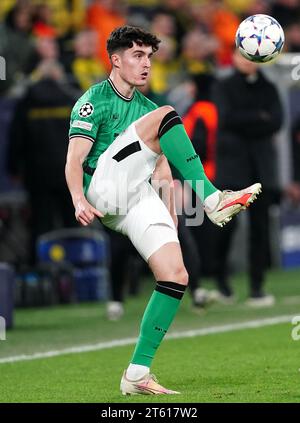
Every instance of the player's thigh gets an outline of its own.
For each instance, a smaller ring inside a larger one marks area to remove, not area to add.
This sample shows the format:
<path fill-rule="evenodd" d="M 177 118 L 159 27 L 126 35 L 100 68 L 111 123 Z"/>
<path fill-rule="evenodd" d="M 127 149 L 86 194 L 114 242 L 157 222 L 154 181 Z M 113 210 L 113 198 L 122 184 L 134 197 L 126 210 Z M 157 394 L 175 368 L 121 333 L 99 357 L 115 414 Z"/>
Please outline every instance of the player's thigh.
<path fill-rule="evenodd" d="M 137 203 L 139 196 L 140 186 L 149 179 L 156 165 L 158 155 L 149 148 L 143 142 L 138 136 L 135 129 L 135 125 L 131 124 L 124 132 L 120 134 L 110 146 L 99 158 L 96 169 L 92 178 L 87 195 L 88 200 L 99 210 L 105 214 L 109 214 L 118 213 L 121 208 L 123 213 L 136 201 Z"/>
<path fill-rule="evenodd" d="M 188 282 L 188 276 L 184 265 L 176 228 L 169 212 L 166 207 L 152 187 L 149 183 L 144 183 L 139 202 L 132 207 L 130 209 L 126 215 L 111 215 L 107 214 L 102 220 L 105 225 L 112 229 L 122 233 L 129 238 L 136 249 L 142 257 L 149 265 L 154 275 L 156 280 L 177 282 L 186 285 Z"/>
<path fill-rule="evenodd" d="M 121 224 L 121 231 L 128 236 L 133 244 L 147 262 L 149 257 L 166 242 L 179 242 L 178 240 L 177 231 L 171 216 L 165 205 L 152 187 L 148 182 L 145 182 L 141 185 L 140 190 L 139 201 L 131 207 Z"/>

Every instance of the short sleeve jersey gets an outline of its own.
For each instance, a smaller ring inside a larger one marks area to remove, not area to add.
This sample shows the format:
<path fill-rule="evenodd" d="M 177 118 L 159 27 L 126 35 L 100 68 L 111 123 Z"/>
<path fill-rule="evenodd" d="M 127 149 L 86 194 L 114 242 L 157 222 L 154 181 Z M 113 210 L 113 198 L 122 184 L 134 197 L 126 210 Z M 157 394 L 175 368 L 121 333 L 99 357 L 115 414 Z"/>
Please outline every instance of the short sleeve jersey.
<path fill-rule="evenodd" d="M 109 79 L 93 86 L 81 96 L 73 108 L 71 115 L 69 138 L 80 137 L 85 138 L 91 141 L 93 145 L 84 163 L 92 169 L 96 168 L 98 158 L 112 143 L 119 134 L 127 128 L 130 124 L 149 112 L 155 110 L 158 106 L 147 98 L 136 89 L 131 98 L 124 97 L 117 89 L 111 80 Z"/>

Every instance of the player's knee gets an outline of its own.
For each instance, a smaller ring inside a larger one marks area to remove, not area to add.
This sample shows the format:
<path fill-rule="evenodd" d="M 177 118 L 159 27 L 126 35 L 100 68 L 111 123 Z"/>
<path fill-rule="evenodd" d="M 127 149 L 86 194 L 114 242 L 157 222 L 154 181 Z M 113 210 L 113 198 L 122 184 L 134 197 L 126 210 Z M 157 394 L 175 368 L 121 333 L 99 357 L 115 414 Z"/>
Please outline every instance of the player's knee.
<path fill-rule="evenodd" d="M 184 285 L 188 285 L 189 277 L 188 273 L 185 268 L 184 266 L 178 266 L 178 267 L 174 269 L 173 277 L 172 280 L 177 283 Z"/>
<path fill-rule="evenodd" d="M 169 105 L 164 105 L 166 106 L 162 106 L 157 109 L 159 111 L 161 119 L 162 119 L 169 113 L 175 110 L 174 107 L 173 107 Z"/>
<path fill-rule="evenodd" d="M 160 112 L 159 119 L 158 138 L 160 138 L 173 126 L 179 124 L 177 123 L 182 123 L 182 121 L 180 117 L 172 106 L 162 106 Z"/>

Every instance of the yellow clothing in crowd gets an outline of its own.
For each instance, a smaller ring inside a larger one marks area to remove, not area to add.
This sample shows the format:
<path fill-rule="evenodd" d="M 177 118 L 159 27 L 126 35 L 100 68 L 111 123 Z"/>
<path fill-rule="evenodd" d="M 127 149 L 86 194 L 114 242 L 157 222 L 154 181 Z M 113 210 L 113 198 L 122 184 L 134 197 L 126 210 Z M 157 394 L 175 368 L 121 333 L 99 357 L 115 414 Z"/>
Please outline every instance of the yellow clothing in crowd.
<path fill-rule="evenodd" d="M 81 57 L 75 59 L 72 65 L 72 71 L 82 90 L 85 91 L 92 85 L 106 78 L 107 75 L 104 67 L 98 59 L 90 58 L 79 58 Z"/>
<path fill-rule="evenodd" d="M 163 63 L 155 60 L 155 57 L 152 62 L 151 73 L 151 80 L 150 84 L 152 91 L 156 94 L 163 94 L 167 92 L 172 88 L 174 88 L 174 83 L 175 78 L 178 78 L 179 65 L 178 61 L 174 61 L 167 63 Z"/>
<path fill-rule="evenodd" d="M 61 36 L 65 34 L 70 30 L 77 32 L 84 27 L 85 19 L 85 0 L 72 0 L 70 9 L 69 6 L 70 1 L 66 0 L 35 0 L 35 3 L 40 3 L 49 5 L 52 11 L 53 15 L 53 24 L 56 29 L 58 36 Z"/>
<path fill-rule="evenodd" d="M 72 30 L 76 32 L 83 28 L 85 23 L 85 18 L 86 4 L 85 0 L 72 0 L 71 4 L 68 0 L 31 0 L 30 4 L 34 5 L 45 4 L 51 8 L 53 16 L 53 24 L 59 37 L 62 36 L 70 30 Z M 16 4 L 16 0 L 0 0 L 0 20 L 4 19 L 5 16 L 10 9 Z"/>
<path fill-rule="evenodd" d="M 6 15 L 9 11 L 14 5 L 16 1 L 17 0 L 1 0 L 0 3 L 0 21 L 2 21 L 5 17 Z"/>
<path fill-rule="evenodd" d="M 224 4 L 231 10 L 236 13 L 241 14 L 247 11 L 247 10 L 254 2 L 254 0 L 224 0 Z"/>

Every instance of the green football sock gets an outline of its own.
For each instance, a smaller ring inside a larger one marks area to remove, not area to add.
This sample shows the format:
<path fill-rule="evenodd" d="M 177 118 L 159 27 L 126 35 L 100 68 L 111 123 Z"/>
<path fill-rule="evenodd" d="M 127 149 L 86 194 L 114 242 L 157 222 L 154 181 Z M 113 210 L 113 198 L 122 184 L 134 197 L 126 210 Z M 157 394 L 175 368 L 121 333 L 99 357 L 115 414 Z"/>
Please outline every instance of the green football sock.
<path fill-rule="evenodd" d="M 158 133 L 160 140 L 160 144 L 162 151 L 168 160 L 177 170 L 181 175 L 183 179 L 188 181 L 192 188 L 203 202 L 207 197 L 217 191 L 217 189 L 210 181 L 205 174 L 203 166 L 199 157 L 196 153 L 182 123 L 181 119 L 175 111 L 170 111 L 164 118 L 161 123 Z M 203 181 L 203 183 L 197 183 L 197 181 Z"/>
<path fill-rule="evenodd" d="M 186 286 L 172 282 L 161 282 L 159 281 L 150 299 L 143 316 L 139 336 L 131 362 L 133 364 L 137 364 L 146 366 L 150 368 L 153 359 L 157 349 L 170 326 L 175 316 L 180 304 L 180 301 L 184 293 Z"/>

